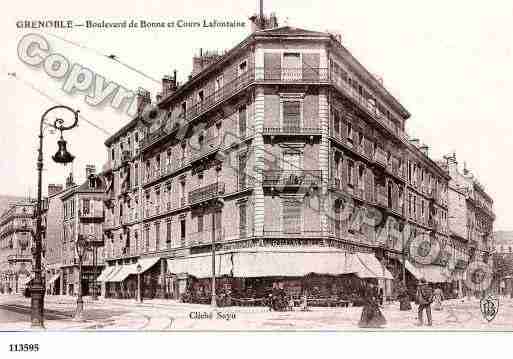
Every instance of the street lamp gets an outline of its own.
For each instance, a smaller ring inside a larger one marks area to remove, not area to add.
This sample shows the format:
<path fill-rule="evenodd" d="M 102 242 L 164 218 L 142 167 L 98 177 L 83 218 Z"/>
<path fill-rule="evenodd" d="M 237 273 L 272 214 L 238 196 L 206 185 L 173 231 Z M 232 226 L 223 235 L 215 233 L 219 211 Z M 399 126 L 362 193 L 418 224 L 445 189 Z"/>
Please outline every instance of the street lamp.
<path fill-rule="evenodd" d="M 142 268 L 140 263 L 138 263 L 136 268 L 137 272 L 137 303 L 142 303 L 142 295 L 141 280 L 141 276 Z"/>
<path fill-rule="evenodd" d="M 83 256 L 87 248 L 87 244 L 83 236 L 79 235 L 79 236 L 75 244 L 76 251 L 78 258 L 78 285 L 77 302 L 77 306 L 74 318 L 74 320 L 79 321 L 83 321 L 83 313 L 84 305 L 83 301 L 82 284 L 82 266 Z"/>
<path fill-rule="evenodd" d="M 43 125 L 46 121 L 46 116 L 51 112 L 58 109 L 70 111 L 73 115 L 75 121 L 70 125 L 65 127 L 64 122 L 61 118 L 56 118 L 53 124 L 48 125 L 60 131 L 61 136 L 58 142 L 59 150 L 52 158 L 56 163 L 66 164 L 72 162 L 74 158 L 66 149 L 66 143 L 62 136 L 62 132 L 77 127 L 79 110 L 76 111 L 67 106 L 62 105 L 58 105 L 52 107 L 45 111 L 41 117 L 39 136 L 39 145 L 37 161 L 38 181 L 36 217 L 36 223 L 35 246 L 33 255 L 34 257 L 34 280 L 30 287 L 31 297 L 31 327 L 44 329 L 44 319 L 43 315 L 44 307 L 44 294 L 45 292 L 42 280 L 41 271 L 42 239 L 41 241 L 42 231 L 42 182 L 43 160 Z"/>

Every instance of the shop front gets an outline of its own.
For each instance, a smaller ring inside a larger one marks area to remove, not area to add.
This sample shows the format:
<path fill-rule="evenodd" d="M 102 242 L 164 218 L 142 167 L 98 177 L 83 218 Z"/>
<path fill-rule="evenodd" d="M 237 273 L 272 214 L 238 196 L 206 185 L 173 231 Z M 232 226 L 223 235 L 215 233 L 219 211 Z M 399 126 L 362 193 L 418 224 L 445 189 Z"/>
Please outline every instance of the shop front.
<path fill-rule="evenodd" d="M 100 275 L 95 281 L 101 284 L 101 295 L 107 298 L 128 299 L 130 298 L 135 299 L 137 296 L 138 280 L 140 275 L 142 297 L 149 299 L 159 297 L 163 297 L 165 292 L 164 285 L 165 281 L 162 266 L 156 265 L 161 262 L 160 257 L 153 257 L 149 258 L 141 258 L 131 263 L 127 264 L 113 265 L 105 267 Z"/>
<path fill-rule="evenodd" d="M 276 250 L 266 249 L 244 250 L 233 252 L 221 252 L 216 254 L 216 294 L 223 295 L 228 292 L 234 304 L 247 305 L 262 305 L 273 291 L 277 289 L 286 293 L 287 297 L 296 300 L 305 295 L 312 301 L 325 304 L 351 301 L 356 302 L 361 293 L 362 281 L 392 280 L 394 276 L 370 253 L 351 253 L 339 250 L 315 249 L 306 250 L 284 249 Z M 212 259 L 211 253 L 176 259 L 168 259 L 168 272 L 184 284 L 177 284 L 179 297 L 185 300 L 208 303 L 211 297 Z"/>

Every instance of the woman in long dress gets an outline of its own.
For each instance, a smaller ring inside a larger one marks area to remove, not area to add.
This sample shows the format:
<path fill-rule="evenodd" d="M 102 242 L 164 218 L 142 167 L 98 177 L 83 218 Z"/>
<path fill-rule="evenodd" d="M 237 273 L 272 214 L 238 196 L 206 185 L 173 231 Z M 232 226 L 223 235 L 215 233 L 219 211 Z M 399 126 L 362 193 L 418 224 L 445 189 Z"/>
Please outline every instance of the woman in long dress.
<path fill-rule="evenodd" d="M 380 328 L 386 324 L 386 320 L 383 315 L 379 307 L 378 300 L 378 290 L 376 286 L 371 283 L 366 283 L 364 290 L 364 304 L 360 320 L 358 324 L 360 328 Z"/>
<path fill-rule="evenodd" d="M 441 289 L 440 288 L 436 288 L 434 291 L 433 296 L 433 309 L 439 311 L 443 309 L 443 307 L 442 303 L 444 299 L 443 293 Z"/>

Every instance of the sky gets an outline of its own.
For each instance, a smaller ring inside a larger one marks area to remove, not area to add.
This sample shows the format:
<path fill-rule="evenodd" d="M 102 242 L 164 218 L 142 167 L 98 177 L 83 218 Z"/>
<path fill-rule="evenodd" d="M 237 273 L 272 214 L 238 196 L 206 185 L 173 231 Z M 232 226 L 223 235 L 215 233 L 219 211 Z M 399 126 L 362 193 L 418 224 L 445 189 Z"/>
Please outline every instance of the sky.
<path fill-rule="evenodd" d="M 370 72 L 382 78 L 385 86 L 413 115 L 407 122 L 407 132 L 430 146 L 430 155 L 434 160 L 454 151 L 461 167 L 465 162 L 493 198 L 497 230 L 513 230 L 513 215 L 508 206 L 513 203 L 508 164 L 512 152 L 513 131 L 510 105 L 513 92 L 513 1 L 472 2 L 468 1 L 373 1 L 319 0 L 315 2 L 292 0 L 264 1 L 264 12 L 275 11 L 280 24 L 321 31 L 341 32 L 343 43 Z M 72 63 L 77 63 L 129 89 L 144 87 L 154 94 L 161 86 L 147 77 L 158 79 L 176 69 L 180 82 L 185 82 L 192 68 L 192 56 L 201 49 L 229 49 L 250 34 L 248 17 L 257 11 L 257 0 L 242 0 L 106 1 L 90 0 L 82 2 L 57 1 L 31 2 L 18 0 L 3 8 L 0 26 L 3 45 L 0 49 L 0 94 L 4 102 L 0 109 L 0 182 L 3 194 L 36 196 L 36 166 L 38 126 L 42 113 L 56 103 L 37 92 L 34 87 L 59 102 L 81 110 L 82 116 L 111 134 L 129 121 L 128 115 L 109 106 L 92 106 L 85 102 L 83 93 L 68 94 L 61 89 L 65 81 L 49 77 L 43 69 L 25 64 L 17 57 L 17 46 L 23 36 L 32 32 L 45 36 L 50 46 L 50 52 L 60 53 Z M 50 157 L 57 149 L 58 134 L 45 133 L 44 153 L 45 165 L 43 188 L 49 183 L 62 183 L 71 169 L 77 182 L 83 181 L 86 164 L 95 164 L 99 169 L 106 160 L 105 140 L 108 135 L 81 119 L 78 127 L 64 134 L 69 149 L 76 157 L 74 163 L 65 167 L 52 162 Z M 84 28 L 44 30 L 81 46 L 74 45 L 38 31 L 16 28 L 17 20 L 44 20 L 105 21 L 144 20 L 149 22 L 185 20 L 189 21 L 218 20 L 246 21 L 247 26 L 235 28 L 129 29 L 88 29 Z M 142 75 L 103 56 L 111 54 L 147 76 Z M 17 79 L 8 76 L 8 72 L 16 72 Z"/>

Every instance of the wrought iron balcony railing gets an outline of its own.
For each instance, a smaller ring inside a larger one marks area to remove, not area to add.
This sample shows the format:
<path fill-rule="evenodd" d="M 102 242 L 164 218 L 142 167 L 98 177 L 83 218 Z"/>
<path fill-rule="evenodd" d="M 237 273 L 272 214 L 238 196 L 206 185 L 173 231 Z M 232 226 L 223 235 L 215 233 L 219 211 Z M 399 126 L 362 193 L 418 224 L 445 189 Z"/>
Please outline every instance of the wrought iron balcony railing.
<path fill-rule="evenodd" d="M 260 80 L 261 79 L 268 81 L 290 82 L 297 83 L 297 82 L 312 83 L 329 82 L 328 68 L 315 68 L 307 66 L 295 68 L 269 67 L 262 68 L 260 67 L 256 68 L 256 78 Z"/>
<path fill-rule="evenodd" d="M 210 200 L 215 198 L 225 193 L 225 186 L 224 182 L 217 182 L 197 189 L 189 192 L 188 199 L 188 203 L 191 205 Z"/>
<path fill-rule="evenodd" d="M 190 147 L 190 151 L 191 161 L 193 161 L 206 154 L 214 151 L 219 149 L 221 143 L 221 139 L 220 135 L 215 137 L 209 138 L 205 140 L 200 144 L 195 147 L 193 146 Z"/>
<path fill-rule="evenodd" d="M 322 170 L 268 170 L 263 172 L 263 186 L 269 187 L 284 186 L 298 186 L 310 186 L 314 187 L 320 185 L 322 181 Z"/>
<path fill-rule="evenodd" d="M 328 234 L 320 230 L 302 230 L 298 228 L 292 228 L 288 229 L 286 228 L 284 229 L 263 229 L 263 237 L 278 238 L 291 238 L 295 239 L 300 238 L 304 238 L 321 237 Z"/>
<path fill-rule="evenodd" d="M 31 262 L 33 258 L 34 257 L 30 254 L 23 254 L 20 253 L 16 254 L 12 254 L 7 256 L 7 259 L 8 263 L 30 262 Z"/>
<path fill-rule="evenodd" d="M 320 128 L 316 127 L 311 127 L 289 126 L 284 126 L 280 127 L 264 127 L 263 132 L 264 135 L 269 135 L 273 136 L 280 135 L 320 135 Z"/>
<path fill-rule="evenodd" d="M 93 219 L 95 218 L 100 219 L 104 218 L 104 212 L 105 211 L 96 209 L 97 210 L 91 210 L 87 211 L 79 210 L 78 213 L 79 218 L 88 219 Z"/>

